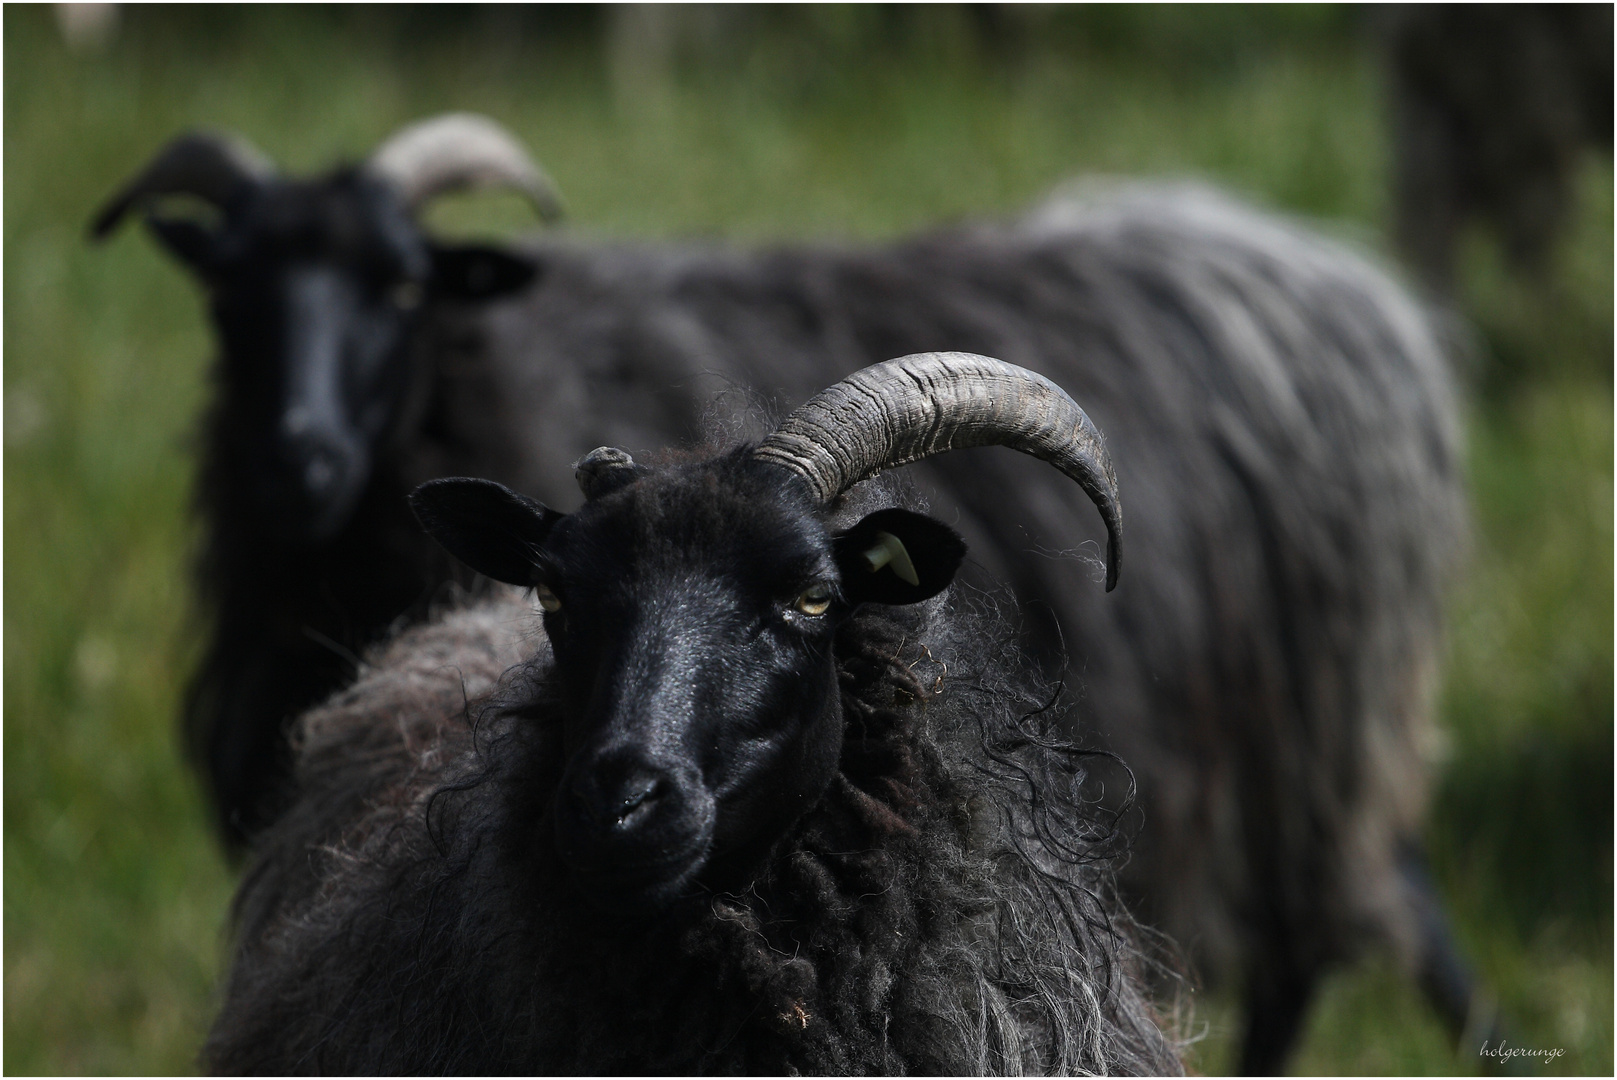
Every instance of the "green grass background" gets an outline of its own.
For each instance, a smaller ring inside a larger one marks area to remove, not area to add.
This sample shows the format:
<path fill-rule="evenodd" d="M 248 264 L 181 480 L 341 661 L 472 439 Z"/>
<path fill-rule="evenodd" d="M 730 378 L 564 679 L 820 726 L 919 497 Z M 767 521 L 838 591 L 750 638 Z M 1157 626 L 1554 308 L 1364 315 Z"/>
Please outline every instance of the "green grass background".
<path fill-rule="evenodd" d="M 664 77 L 638 70 L 612 81 L 596 14 L 255 8 L 130 10 L 111 48 L 85 56 L 66 52 L 46 7 L 4 9 L 4 1067 L 7 1072 L 164 1073 L 191 1070 L 220 968 L 232 876 L 207 831 L 196 786 L 175 752 L 175 703 L 199 641 L 187 604 L 188 489 L 211 340 L 194 285 L 134 227 L 98 250 L 84 243 L 84 224 L 96 204 L 177 130 L 200 123 L 241 131 L 290 170 L 361 155 L 402 122 L 451 107 L 487 111 L 532 145 L 568 195 L 575 230 L 614 236 L 886 237 L 942 220 L 1015 212 L 1076 173 L 1201 175 L 1372 246 L 1382 246 L 1387 150 L 1378 72 L 1355 13 L 1335 8 L 1119 8 L 1051 13 L 1022 37 L 985 47 L 964 12 L 826 8 L 744 16 L 742 29 L 698 35 Z M 1463 301 L 1483 344 L 1467 375 L 1476 540 L 1470 572 L 1453 605 L 1452 645 L 1441 705 L 1448 742 L 1428 839 L 1461 937 L 1524 1046 L 1566 1050 L 1549 1071 L 1610 1074 L 1613 1067 L 1612 868 L 1612 170 L 1609 156 L 1584 165 L 1577 228 L 1545 283 L 1517 281 L 1482 236 L 1465 249 Z M 1473 1073 L 1481 1062 L 1456 1058 L 1416 992 L 1385 964 L 1373 962 L 1333 977 L 1313 1014 L 1295 1069 L 1323 1073 Z M 1214 1073 L 1230 1062 L 1230 1002 L 1196 1001 L 1194 1064 Z M 500 231 L 523 224 L 519 207 L 497 199 L 448 207 L 437 218 L 445 228 Z"/>

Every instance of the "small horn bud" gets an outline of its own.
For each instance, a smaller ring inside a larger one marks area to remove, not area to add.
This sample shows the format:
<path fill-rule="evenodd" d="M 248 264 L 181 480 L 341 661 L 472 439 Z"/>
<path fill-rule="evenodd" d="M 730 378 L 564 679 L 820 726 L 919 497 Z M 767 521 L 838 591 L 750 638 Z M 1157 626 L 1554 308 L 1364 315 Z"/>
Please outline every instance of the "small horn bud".
<path fill-rule="evenodd" d="M 586 499 L 592 500 L 609 493 L 631 482 L 648 470 L 634 463 L 630 454 L 622 449 L 613 447 L 600 447 L 591 451 L 574 464 L 575 477 Z"/>

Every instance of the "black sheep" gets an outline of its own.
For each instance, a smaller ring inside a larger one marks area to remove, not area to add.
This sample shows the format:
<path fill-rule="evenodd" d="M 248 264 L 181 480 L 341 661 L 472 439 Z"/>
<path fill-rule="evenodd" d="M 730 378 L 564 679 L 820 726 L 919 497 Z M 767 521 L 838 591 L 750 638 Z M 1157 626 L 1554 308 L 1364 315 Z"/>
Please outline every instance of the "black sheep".
<path fill-rule="evenodd" d="M 548 217 L 559 211 L 550 182 L 507 134 L 481 117 L 453 114 L 408 127 L 361 164 L 309 180 L 281 177 L 251 146 L 224 134 L 194 133 L 173 140 L 97 214 L 91 231 L 103 238 L 132 210 L 141 209 L 153 233 L 207 287 L 219 349 L 196 503 L 205 528 L 197 578 L 211 631 L 204 659 L 188 689 L 184 713 L 187 746 L 201 770 L 225 835 L 234 845 L 272 818 L 286 764 L 283 729 L 292 717 L 339 686 L 352 672 L 352 655 L 408 610 L 422 607 L 452 571 L 417 534 L 402 501 L 416 482 L 479 464 L 456 460 L 456 435 L 442 430 L 441 408 L 458 393 L 454 373 L 421 346 L 421 328 L 441 310 L 485 303 L 527 284 L 533 267 L 491 246 L 442 244 L 426 236 L 414 217 L 437 194 L 468 186 L 506 185 L 521 190 Z M 202 200 L 208 214 L 175 201 Z"/>
<path fill-rule="evenodd" d="M 241 945 L 204 1063 L 229 1073 L 1168 1073 L 1180 1068 L 1140 991 L 1138 960 L 1100 864 L 1113 848 L 1112 824 L 1085 799 L 1082 755 L 1050 739 L 1050 689 L 1004 652 L 1004 627 L 943 597 L 964 550 L 953 531 L 857 482 L 888 467 L 957 447 L 1004 444 L 1051 461 L 1090 491 L 1115 540 L 1120 524 L 1115 480 L 1098 435 L 1074 403 L 1045 379 L 981 357 L 936 353 L 878 365 L 824 392 L 760 444 L 647 468 L 620 451 L 596 451 L 578 471 L 588 502 L 566 516 L 489 481 L 436 480 L 413 497 L 422 521 L 448 548 L 487 575 L 534 588 L 546 633 L 531 632 L 532 608 L 500 598 L 402 636 L 357 684 L 299 727 L 299 799 L 275 827 L 240 896 Z M 486 691 L 505 662 L 528 655 Z"/>
<path fill-rule="evenodd" d="M 1611 149 L 1613 137 L 1613 12 L 1610 4 L 1527 4 L 1461 5 L 1405 4 L 1376 10 L 1374 24 L 1388 77 L 1395 229 L 1401 248 L 1430 286 L 1443 295 L 1453 292 L 1456 255 L 1466 228 L 1479 224 L 1491 227 L 1513 269 L 1542 276 L 1575 208 L 1575 172 L 1586 149 Z"/>

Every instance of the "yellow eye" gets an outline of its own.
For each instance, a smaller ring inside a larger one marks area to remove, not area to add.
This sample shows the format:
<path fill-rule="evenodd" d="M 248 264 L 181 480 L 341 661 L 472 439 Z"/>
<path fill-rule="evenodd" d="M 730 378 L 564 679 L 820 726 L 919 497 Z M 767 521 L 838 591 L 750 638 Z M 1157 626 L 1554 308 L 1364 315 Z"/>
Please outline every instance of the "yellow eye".
<path fill-rule="evenodd" d="M 548 613 L 558 612 L 562 606 L 561 602 L 551 589 L 542 584 L 536 584 L 534 588 L 535 596 L 542 610 Z"/>
<path fill-rule="evenodd" d="M 831 591 L 828 585 L 822 584 L 815 584 L 804 590 L 795 601 L 794 606 L 801 613 L 812 616 L 818 616 L 824 614 L 829 608 L 831 601 Z"/>

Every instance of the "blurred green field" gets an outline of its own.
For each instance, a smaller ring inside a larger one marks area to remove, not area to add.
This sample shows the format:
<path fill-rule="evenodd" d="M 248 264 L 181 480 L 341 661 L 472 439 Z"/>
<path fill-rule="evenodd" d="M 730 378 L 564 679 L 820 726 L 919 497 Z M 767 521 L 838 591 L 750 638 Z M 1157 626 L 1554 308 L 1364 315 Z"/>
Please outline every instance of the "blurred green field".
<path fill-rule="evenodd" d="M 882 237 L 945 219 L 1014 212 L 1075 173 L 1198 174 L 1377 247 L 1386 215 L 1384 134 L 1377 70 L 1351 13 L 1333 8 L 1121 8 L 1057 13 L 1029 40 L 983 47 L 961 10 L 897 17 L 871 8 L 802 9 L 761 19 L 722 63 L 695 47 L 665 71 L 613 68 L 593 14 L 313 8 L 133 9 L 104 53 L 69 54 L 46 7 L 4 9 L 4 1070 L 9 1073 L 166 1073 L 191 1071 L 219 969 L 231 876 L 205 827 L 196 786 L 176 754 L 173 716 L 199 637 L 187 610 L 191 449 L 211 344 L 195 288 L 136 228 L 95 250 L 83 241 L 95 204 L 177 130 L 200 123 L 241 131 L 289 169 L 360 155 L 404 121 L 449 108 L 479 109 L 509 125 L 535 149 L 570 198 L 573 229 L 613 236 Z M 1514 280 L 1483 237 L 1465 251 L 1465 303 L 1483 344 L 1468 374 L 1476 538 L 1471 571 L 1454 604 L 1451 658 L 1442 699 L 1448 746 L 1428 839 L 1463 942 L 1500 1000 L 1518 1045 L 1566 1050 L 1549 1072 L 1613 1072 L 1612 791 L 1612 168 L 1609 157 L 1586 163 L 1578 230 L 1546 284 Z M 1477 1073 L 1482 1062 L 1457 1059 L 1412 987 L 1373 961 L 1328 985 L 1294 1068 L 1317 1073 Z M 1196 1002 L 1194 1064 L 1215 1073 L 1230 1061 L 1230 1003 Z M 517 207 L 495 200 L 446 208 L 445 228 L 499 231 L 523 222 Z"/>

